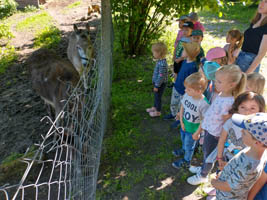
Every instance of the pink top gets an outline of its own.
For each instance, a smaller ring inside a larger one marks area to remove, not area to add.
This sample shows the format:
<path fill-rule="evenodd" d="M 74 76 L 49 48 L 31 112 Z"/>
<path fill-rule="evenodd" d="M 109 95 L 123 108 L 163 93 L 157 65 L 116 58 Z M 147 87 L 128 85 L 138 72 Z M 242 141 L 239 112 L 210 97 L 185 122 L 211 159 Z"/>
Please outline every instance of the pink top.
<path fill-rule="evenodd" d="M 202 30 L 203 33 L 205 30 L 204 26 L 198 21 L 194 24 L 194 30 Z"/>
<path fill-rule="evenodd" d="M 179 30 L 177 34 L 177 36 L 175 42 L 174 47 L 176 47 L 183 34 L 183 31 L 181 30 Z"/>

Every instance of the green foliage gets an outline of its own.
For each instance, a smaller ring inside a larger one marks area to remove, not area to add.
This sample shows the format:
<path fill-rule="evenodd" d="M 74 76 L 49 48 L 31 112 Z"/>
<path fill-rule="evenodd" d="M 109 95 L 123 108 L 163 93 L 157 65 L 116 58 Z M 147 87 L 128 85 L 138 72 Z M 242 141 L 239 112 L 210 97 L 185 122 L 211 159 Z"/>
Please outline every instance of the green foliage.
<path fill-rule="evenodd" d="M 81 6 L 82 1 L 77 1 L 67 6 L 68 9 L 71 9 L 79 6 L 80 4 Z"/>
<path fill-rule="evenodd" d="M 119 31 L 120 43 L 121 47 L 124 51 L 125 54 L 132 55 L 139 55 L 143 53 L 152 40 L 157 40 L 160 36 L 165 30 L 166 26 L 170 25 L 174 19 L 176 19 L 178 16 L 189 12 L 191 8 L 201 8 L 207 5 L 212 9 L 217 9 L 217 0 L 205 0 L 201 1 L 197 0 L 190 1 L 184 0 L 179 1 L 175 0 L 165 0 L 159 1 L 149 0 L 145 1 L 139 0 L 112 0 L 112 11 L 115 28 Z"/>
<path fill-rule="evenodd" d="M 35 12 L 39 10 L 38 8 L 32 5 L 29 5 L 25 7 L 23 11 L 26 12 Z"/>
<path fill-rule="evenodd" d="M 10 39 L 14 37 L 14 36 L 10 30 L 10 27 L 8 25 L 4 24 L 0 24 L 0 39 Z"/>
<path fill-rule="evenodd" d="M 15 50 L 14 46 L 13 46 L 8 45 L 4 47 L 0 47 L 0 73 L 4 73 L 8 66 L 12 64 L 16 60 L 18 56 Z"/>
<path fill-rule="evenodd" d="M 19 31 L 22 31 L 28 29 L 36 30 L 45 28 L 46 27 L 52 25 L 53 21 L 53 19 L 48 13 L 44 11 L 44 12 L 29 17 L 23 20 L 16 25 L 16 29 Z"/>
<path fill-rule="evenodd" d="M 0 3 L 0 19 L 2 19 L 2 18 L 10 16 L 17 11 L 17 4 L 15 0 L 1 0 Z"/>
<path fill-rule="evenodd" d="M 55 48 L 57 47 L 61 39 L 60 32 L 60 31 L 57 27 L 53 26 L 49 26 L 37 32 L 34 41 L 34 47 L 42 47 L 50 49 Z"/>

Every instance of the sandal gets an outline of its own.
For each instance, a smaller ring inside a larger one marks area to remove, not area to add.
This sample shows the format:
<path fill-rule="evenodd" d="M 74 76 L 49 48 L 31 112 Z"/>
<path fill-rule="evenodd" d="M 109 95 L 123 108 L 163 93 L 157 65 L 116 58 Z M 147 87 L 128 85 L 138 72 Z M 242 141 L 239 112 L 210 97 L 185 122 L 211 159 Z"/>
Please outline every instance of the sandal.
<path fill-rule="evenodd" d="M 156 108 L 154 107 L 150 107 L 152 108 L 148 108 L 147 107 L 146 112 L 150 113 L 148 112 L 155 112 L 156 110 Z"/>
<path fill-rule="evenodd" d="M 162 114 L 160 112 L 156 111 L 152 112 L 149 112 L 150 117 L 158 117 Z"/>

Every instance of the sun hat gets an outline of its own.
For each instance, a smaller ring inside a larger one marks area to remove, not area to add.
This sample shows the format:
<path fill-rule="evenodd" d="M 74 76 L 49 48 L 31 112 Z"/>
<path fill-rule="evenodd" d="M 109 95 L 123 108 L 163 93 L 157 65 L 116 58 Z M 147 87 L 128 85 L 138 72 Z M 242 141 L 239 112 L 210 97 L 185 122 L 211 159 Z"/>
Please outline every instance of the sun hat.
<path fill-rule="evenodd" d="M 202 69 L 204 73 L 204 74 L 208 80 L 215 80 L 215 74 L 217 70 L 221 67 L 217 62 L 207 61 L 206 60 L 202 68 Z"/>
<path fill-rule="evenodd" d="M 196 42 L 190 42 L 188 43 L 184 43 L 182 44 L 184 49 L 186 52 L 189 58 L 193 60 L 196 58 L 200 51 L 200 45 Z"/>
<path fill-rule="evenodd" d="M 192 29 L 194 28 L 194 24 L 190 21 L 186 21 L 185 23 L 184 21 L 183 27 L 188 27 Z"/>
<path fill-rule="evenodd" d="M 241 128 L 248 130 L 254 137 L 257 140 L 263 144 L 267 146 L 267 113 L 255 113 L 257 114 L 247 115 L 235 114 L 232 116 L 232 120 L 234 124 Z"/>
<path fill-rule="evenodd" d="M 198 20 L 198 16 L 197 13 L 193 12 L 192 12 L 187 16 L 192 20 L 197 21 Z"/>
<path fill-rule="evenodd" d="M 224 49 L 220 47 L 217 47 L 210 49 L 207 53 L 206 57 L 207 61 L 212 61 L 214 59 L 221 58 L 226 56 L 226 53 Z"/>
<path fill-rule="evenodd" d="M 202 36 L 203 38 L 203 31 L 199 29 L 195 29 L 197 30 L 193 30 L 191 36 Z"/>
<path fill-rule="evenodd" d="M 183 16 L 179 16 L 181 17 L 177 19 L 177 21 L 182 20 L 187 20 L 188 19 L 188 15 L 181 15 Z"/>

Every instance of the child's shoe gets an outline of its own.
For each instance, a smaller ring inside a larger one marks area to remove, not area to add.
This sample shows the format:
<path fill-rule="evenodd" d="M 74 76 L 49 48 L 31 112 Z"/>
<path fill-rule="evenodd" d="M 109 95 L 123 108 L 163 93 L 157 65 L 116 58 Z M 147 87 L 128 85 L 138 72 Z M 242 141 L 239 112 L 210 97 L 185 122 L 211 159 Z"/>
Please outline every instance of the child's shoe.
<path fill-rule="evenodd" d="M 163 120 L 167 120 L 174 119 L 176 117 L 174 116 L 170 113 L 170 114 L 164 116 L 163 119 Z"/>
<path fill-rule="evenodd" d="M 152 112 L 156 111 L 156 108 L 155 107 L 150 107 L 152 108 L 148 108 L 147 107 L 146 112 L 150 113 L 148 112 Z"/>
<path fill-rule="evenodd" d="M 161 112 L 155 111 L 151 112 L 149 112 L 150 117 L 159 117 L 161 114 Z"/>
<path fill-rule="evenodd" d="M 208 178 L 206 177 L 202 177 L 201 174 L 197 174 L 193 176 L 192 176 L 187 179 L 187 182 L 192 185 L 199 185 L 199 184 L 208 182 Z"/>
<path fill-rule="evenodd" d="M 180 123 L 180 120 L 176 120 L 175 122 L 171 124 L 171 128 L 175 129 L 176 128 L 177 128 Z"/>
<path fill-rule="evenodd" d="M 188 168 L 190 166 L 190 162 L 185 160 L 186 159 L 179 159 L 179 160 L 172 163 L 172 166 L 177 169 L 179 169 L 183 167 L 184 168 Z"/>
<path fill-rule="evenodd" d="M 178 157 L 183 156 L 185 152 L 184 151 L 183 149 L 175 149 L 177 150 L 173 150 L 172 153 L 174 156 Z"/>
<path fill-rule="evenodd" d="M 201 166 L 193 166 L 191 165 L 189 169 L 190 172 L 194 174 L 200 174 L 201 170 Z"/>

